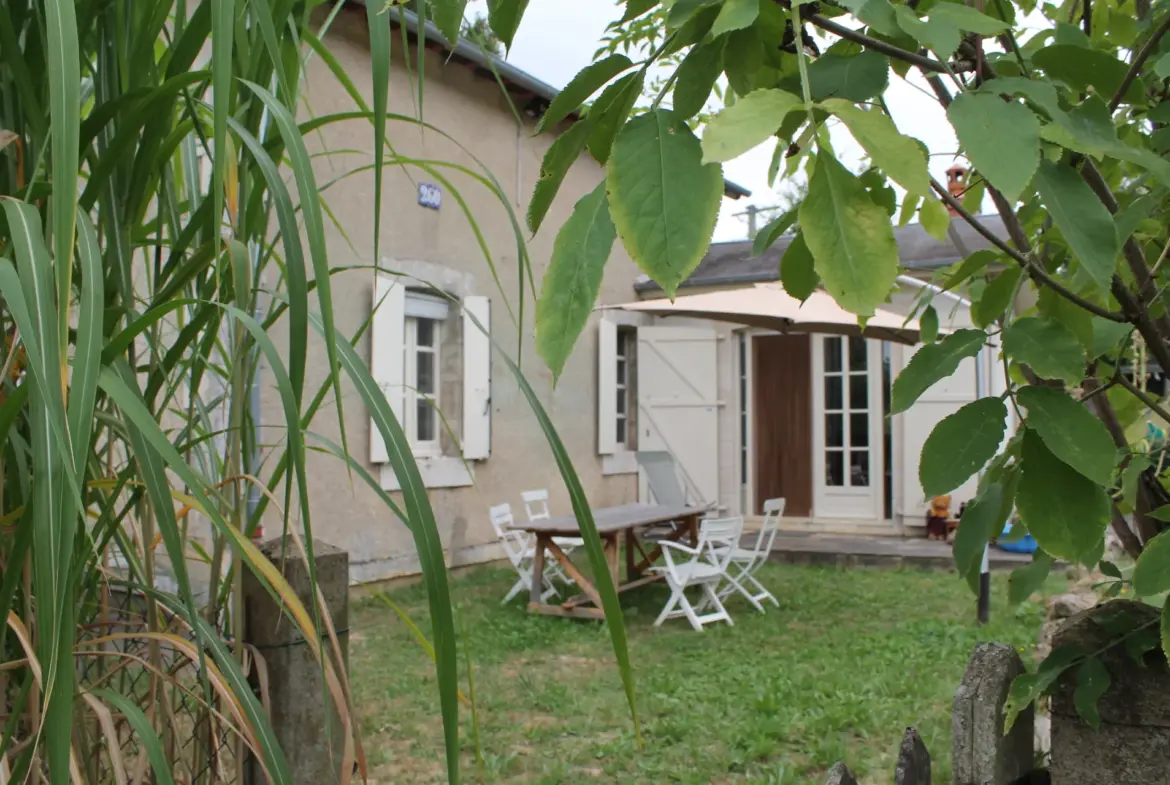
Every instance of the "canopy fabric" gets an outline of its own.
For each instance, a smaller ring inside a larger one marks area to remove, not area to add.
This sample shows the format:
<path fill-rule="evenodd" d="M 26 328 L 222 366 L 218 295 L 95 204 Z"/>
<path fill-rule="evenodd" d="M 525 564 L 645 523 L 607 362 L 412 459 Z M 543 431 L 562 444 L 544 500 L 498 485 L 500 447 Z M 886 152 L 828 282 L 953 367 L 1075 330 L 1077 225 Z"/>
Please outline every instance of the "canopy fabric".
<path fill-rule="evenodd" d="M 803 302 L 789 295 L 779 283 L 758 283 L 751 287 L 723 290 L 677 297 L 673 302 L 667 299 L 646 300 L 605 307 L 655 315 L 698 318 L 774 330 L 781 333 L 821 333 L 843 335 L 855 335 L 913 345 L 921 340 L 918 320 L 904 318 L 890 311 L 877 309 L 862 331 L 856 315 L 843 309 L 825 292 L 818 290 Z"/>

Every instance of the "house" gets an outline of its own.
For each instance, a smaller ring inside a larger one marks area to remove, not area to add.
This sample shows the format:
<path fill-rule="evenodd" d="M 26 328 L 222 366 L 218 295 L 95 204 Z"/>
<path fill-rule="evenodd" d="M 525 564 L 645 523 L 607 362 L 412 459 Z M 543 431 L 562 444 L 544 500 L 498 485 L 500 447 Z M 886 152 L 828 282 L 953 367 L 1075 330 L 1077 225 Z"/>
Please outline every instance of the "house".
<path fill-rule="evenodd" d="M 607 310 L 601 326 L 600 365 L 634 366 L 625 407 L 640 423 L 626 440 L 600 433 L 601 451 L 619 456 L 627 449 L 666 449 L 674 454 L 693 492 L 730 514 L 759 515 L 765 498 L 785 497 L 787 525 L 811 530 L 903 534 L 925 524 L 926 503 L 918 481 L 918 459 L 925 439 L 939 420 L 981 395 L 999 395 L 1005 388 L 1004 370 L 994 347 L 963 363 L 957 372 L 928 390 L 908 412 L 889 417 L 890 385 L 918 348 L 890 341 L 819 334 L 785 334 L 692 318 L 667 318 Z M 989 244 L 964 221 L 954 220 L 946 242 L 940 242 L 916 224 L 894 229 L 905 272 L 883 310 L 910 316 L 919 297 L 932 297 L 943 330 L 971 326 L 968 302 L 954 293 L 938 291 L 929 281 L 932 274 Z M 678 295 L 734 290 L 777 280 L 780 260 L 793 238 L 787 235 L 759 257 L 753 256 L 751 240 L 714 244 Z M 634 286 L 643 300 L 663 297 L 658 284 L 644 277 Z M 953 493 L 954 507 L 975 495 L 975 478 Z M 998 216 L 984 216 L 978 219 L 998 237 L 1006 234 Z"/>
<path fill-rule="evenodd" d="M 332 267 L 361 267 L 331 277 L 338 330 L 356 335 L 379 303 L 370 328 L 357 345 L 406 429 L 453 566 L 502 558 L 488 516 L 489 506 L 509 501 L 521 516 L 520 492 L 527 489 L 549 488 L 553 512 L 569 511 L 568 498 L 545 437 L 516 382 L 468 313 L 490 327 L 491 339 L 521 359 L 524 373 L 543 401 L 571 456 L 590 501 L 601 507 L 637 499 L 636 467 L 632 461 L 598 452 L 597 320 L 587 328 L 556 386 L 532 347 L 533 296 L 521 272 L 517 239 L 544 154 L 562 128 L 536 135 L 535 123 L 557 90 L 466 42 L 452 46 L 429 24 L 420 29 L 412 13 L 391 9 L 380 17 L 393 26 L 390 112 L 422 118 L 448 135 L 404 120 L 390 121 L 388 132 L 394 155 L 384 170 L 379 270 L 373 270 L 374 185 L 372 125 L 362 118 L 325 125 L 306 136 L 324 199 L 337 225 L 326 222 L 327 249 Z M 315 536 L 349 551 L 352 581 L 365 582 L 418 572 L 413 536 L 377 495 L 334 456 L 311 450 L 307 458 Z M 366 10 L 360 3 L 346 3 L 339 11 L 323 40 L 368 104 L 371 100 L 371 68 Z M 536 289 L 548 264 L 555 235 L 577 201 L 603 179 L 604 168 L 586 155 L 571 167 L 541 231 L 526 243 Z M 399 489 L 383 444 L 348 380 L 343 387 L 346 435 L 352 456 L 391 495 Z M 302 118 L 356 110 L 355 103 L 319 55 L 306 64 Z M 631 299 L 638 270 L 618 244 L 607 266 L 599 302 L 614 303 Z M 272 445 L 282 440 L 280 403 L 269 377 L 261 383 L 262 442 Z M 306 389 L 316 390 L 327 377 L 326 352 L 319 342 L 311 346 Z M 327 409 L 311 424 L 312 433 L 340 444 L 340 430 Z M 422 90 L 417 85 L 418 47 L 425 49 Z M 274 509 L 266 522 L 269 535 L 281 527 Z M 728 183 L 727 195 L 735 199 L 747 192 Z M 493 179 L 486 184 L 456 167 Z M 283 346 L 280 323 L 273 340 Z"/>

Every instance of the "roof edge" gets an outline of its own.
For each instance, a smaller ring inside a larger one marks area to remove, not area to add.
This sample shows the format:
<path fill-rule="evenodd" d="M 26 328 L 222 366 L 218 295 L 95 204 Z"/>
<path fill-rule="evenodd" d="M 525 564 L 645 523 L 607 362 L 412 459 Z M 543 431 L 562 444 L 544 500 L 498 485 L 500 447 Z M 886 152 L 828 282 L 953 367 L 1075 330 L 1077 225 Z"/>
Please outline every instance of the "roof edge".
<path fill-rule="evenodd" d="M 440 45 L 455 57 L 490 71 L 494 70 L 505 83 L 551 102 L 561 91 L 525 71 L 490 53 L 462 38 L 453 44 L 443 35 L 432 21 L 427 20 L 422 27 L 424 40 Z M 387 8 L 386 13 L 391 20 L 404 26 L 408 33 L 418 38 L 420 25 L 417 14 L 401 6 Z M 724 196 L 737 200 L 744 197 L 750 197 L 752 192 L 739 184 L 724 178 Z M 351 4 L 364 7 L 368 0 L 340 0 L 346 4 Z"/>

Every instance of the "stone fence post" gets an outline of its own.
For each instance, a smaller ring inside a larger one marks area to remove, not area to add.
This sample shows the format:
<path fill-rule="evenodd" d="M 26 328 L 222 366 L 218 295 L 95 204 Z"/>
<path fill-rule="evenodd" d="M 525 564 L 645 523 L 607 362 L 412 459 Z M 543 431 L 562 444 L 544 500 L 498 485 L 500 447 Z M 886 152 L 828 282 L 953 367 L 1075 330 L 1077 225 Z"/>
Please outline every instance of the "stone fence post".
<path fill-rule="evenodd" d="M 266 664 L 272 728 L 287 760 L 293 782 L 326 785 L 339 782 L 344 736 L 343 728 L 325 684 L 322 672 L 299 630 L 250 570 L 245 570 L 243 584 L 245 619 L 245 641 L 255 647 L 264 658 Z M 324 542 L 314 541 L 312 550 L 315 556 L 318 589 L 322 595 L 338 635 L 344 667 L 348 664 L 348 596 L 349 578 L 348 553 Z M 299 599 L 309 611 L 316 602 L 312 592 L 308 565 L 293 541 L 278 539 L 260 545 L 261 552 L 275 564 Z M 259 762 L 250 757 L 244 767 L 244 785 L 259 785 L 266 782 Z M 322 632 L 325 650 L 331 650 L 331 645 Z"/>
<path fill-rule="evenodd" d="M 1034 708 L 1030 706 L 1022 712 L 1007 735 L 1003 735 L 1004 717 L 1003 710 L 1012 681 L 1026 670 L 1017 653 L 1011 646 L 995 643 L 981 643 L 973 651 L 961 682 L 954 695 L 952 717 L 953 739 L 953 768 L 955 785 L 1009 785 L 1031 771 L 1034 765 Z"/>

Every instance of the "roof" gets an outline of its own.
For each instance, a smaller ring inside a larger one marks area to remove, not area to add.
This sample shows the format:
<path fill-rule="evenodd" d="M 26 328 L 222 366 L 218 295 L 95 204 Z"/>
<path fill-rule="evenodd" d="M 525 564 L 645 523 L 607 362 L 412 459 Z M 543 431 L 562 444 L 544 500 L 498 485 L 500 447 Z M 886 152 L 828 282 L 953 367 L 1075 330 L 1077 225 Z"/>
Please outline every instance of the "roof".
<path fill-rule="evenodd" d="M 433 22 L 428 19 L 422 29 L 428 48 L 439 48 L 450 53 L 453 60 L 472 66 L 476 75 L 495 82 L 497 73 L 502 82 L 522 99 L 537 98 L 545 102 L 538 108 L 541 113 L 561 91 L 466 40 L 461 39 L 454 44 L 450 43 Z M 392 24 L 400 24 L 417 40 L 419 32 L 419 21 L 416 14 L 400 6 L 387 8 L 387 14 Z M 750 196 L 752 191 L 724 178 L 724 195 L 733 199 Z M 366 0 L 346 0 L 355 4 L 364 6 Z"/>
<path fill-rule="evenodd" d="M 795 236 L 783 235 L 765 253 L 757 257 L 753 255 L 753 242 L 749 240 L 713 243 L 697 268 L 681 286 L 710 286 L 778 281 L 780 260 Z M 910 270 L 930 271 L 951 265 L 977 250 L 990 247 L 990 242 L 965 221 L 953 220 L 945 243 L 931 236 L 917 223 L 894 229 L 901 264 Z M 1007 235 L 999 215 L 981 215 L 976 219 L 997 236 L 1006 239 Z M 644 277 L 635 286 L 638 291 L 656 290 L 660 288 L 654 280 Z"/>

